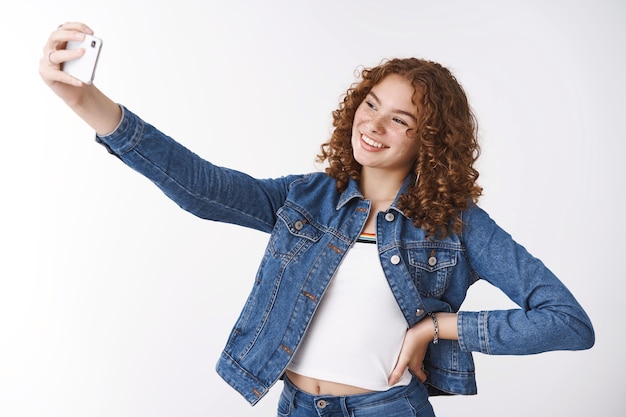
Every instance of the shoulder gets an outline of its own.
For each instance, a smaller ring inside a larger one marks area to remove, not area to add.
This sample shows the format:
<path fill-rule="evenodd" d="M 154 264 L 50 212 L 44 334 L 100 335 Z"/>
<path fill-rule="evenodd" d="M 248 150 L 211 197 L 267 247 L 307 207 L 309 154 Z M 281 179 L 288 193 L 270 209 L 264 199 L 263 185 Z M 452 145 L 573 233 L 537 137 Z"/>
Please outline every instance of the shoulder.
<path fill-rule="evenodd" d="M 491 246 L 495 245 L 504 247 L 512 241 L 510 234 L 499 226 L 495 220 L 488 214 L 486 210 L 474 203 L 472 203 L 460 214 L 464 225 L 461 234 L 461 239 L 466 247 L 473 246 L 477 248 Z"/>
<path fill-rule="evenodd" d="M 478 222 L 488 221 L 492 221 L 488 213 L 476 203 L 472 201 L 470 201 L 465 209 L 460 211 L 460 217 L 464 224 L 464 226 L 469 226 Z"/>
<path fill-rule="evenodd" d="M 287 202 L 302 207 L 307 207 L 310 211 L 315 207 L 322 210 L 326 210 L 330 207 L 336 207 L 340 198 L 340 194 L 336 187 L 335 180 L 323 172 L 315 172 L 302 175 L 290 184 Z"/>
<path fill-rule="evenodd" d="M 292 176 L 293 180 L 291 183 L 291 188 L 297 188 L 301 190 L 315 190 L 320 191 L 327 188 L 335 188 L 335 180 L 330 177 L 324 172 L 313 172 L 305 174 Z"/>

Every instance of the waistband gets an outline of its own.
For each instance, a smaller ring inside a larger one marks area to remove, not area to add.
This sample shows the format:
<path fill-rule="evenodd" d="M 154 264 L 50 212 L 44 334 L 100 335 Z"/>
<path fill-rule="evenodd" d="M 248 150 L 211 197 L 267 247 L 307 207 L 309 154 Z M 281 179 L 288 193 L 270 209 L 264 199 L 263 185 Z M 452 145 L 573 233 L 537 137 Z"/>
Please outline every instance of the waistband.
<path fill-rule="evenodd" d="M 352 410 L 392 401 L 411 395 L 420 394 L 414 391 L 421 391 L 424 403 L 428 403 L 428 393 L 424 385 L 414 376 L 408 385 L 395 387 L 385 391 L 380 391 L 362 394 L 342 396 L 322 395 L 312 395 L 297 388 L 285 375 L 283 382 L 284 382 L 283 395 L 289 399 L 291 406 L 295 408 L 302 407 L 318 411 L 320 415 L 334 412 L 339 413 L 343 412 L 348 416 Z"/>

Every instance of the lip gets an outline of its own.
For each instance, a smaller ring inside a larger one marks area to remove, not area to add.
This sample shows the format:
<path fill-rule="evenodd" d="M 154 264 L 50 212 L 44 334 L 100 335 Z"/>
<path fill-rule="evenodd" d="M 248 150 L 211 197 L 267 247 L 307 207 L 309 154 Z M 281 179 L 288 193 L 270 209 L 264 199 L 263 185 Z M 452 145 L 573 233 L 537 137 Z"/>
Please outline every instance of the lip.
<path fill-rule="evenodd" d="M 360 139 L 362 146 L 368 150 L 376 151 L 380 151 L 388 148 L 388 146 L 387 146 L 382 143 L 363 133 L 360 134 Z"/>

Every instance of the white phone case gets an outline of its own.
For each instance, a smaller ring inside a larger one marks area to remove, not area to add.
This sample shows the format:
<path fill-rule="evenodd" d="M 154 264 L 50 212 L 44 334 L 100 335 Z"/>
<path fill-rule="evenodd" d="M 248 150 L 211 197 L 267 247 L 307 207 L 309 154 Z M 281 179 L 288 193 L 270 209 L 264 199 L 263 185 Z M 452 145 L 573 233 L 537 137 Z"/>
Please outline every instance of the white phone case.
<path fill-rule="evenodd" d="M 65 62 L 62 66 L 62 70 L 77 79 L 87 84 L 91 84 L 93 81 L 98 60 L 102 44 L 102 39 L 89 35 L 85 35 L 85 39 L 82 41 L 69 41 L 66 46 L 66 50 L 84 48 L 85 52 L 83 56 L 78 59 Z"/>

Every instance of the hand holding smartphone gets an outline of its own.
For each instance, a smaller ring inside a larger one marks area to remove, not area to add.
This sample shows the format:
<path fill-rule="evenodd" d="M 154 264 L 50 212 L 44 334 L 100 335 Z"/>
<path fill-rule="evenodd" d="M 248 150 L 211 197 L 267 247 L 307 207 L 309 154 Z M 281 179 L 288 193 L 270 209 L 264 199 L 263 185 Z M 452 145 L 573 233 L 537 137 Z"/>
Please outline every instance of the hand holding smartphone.
<path fill-rule="evenodd" d="M 87 84 L 91 84 L 93 81 L 98 60 L 103 41 L 99 38 L 91 35 L 85 34 L 84 40 L 80 41 L 69 41 L 66 46 L 66 50 L 84 48 L 85 52 L 83 56 L 75 60 L 67 61 L 62 64 L 62 70 L 77 79 Z"/>

